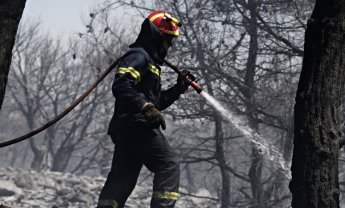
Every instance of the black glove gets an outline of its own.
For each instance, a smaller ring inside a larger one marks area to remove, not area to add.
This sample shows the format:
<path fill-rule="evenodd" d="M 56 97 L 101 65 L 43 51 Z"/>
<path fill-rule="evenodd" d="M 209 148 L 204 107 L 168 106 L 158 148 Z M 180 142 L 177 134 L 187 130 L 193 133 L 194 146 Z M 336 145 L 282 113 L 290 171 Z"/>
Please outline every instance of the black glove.
<path fill-rule="evenodd" d="M 178 92 L 181 94 L 184 94 L 190 85 L 190 82 L 195 80 L 195 77 L 187 70 L 183 70 L 178 76 L 177 80 L 177 84 L 176 84 Z"/>
<path fill-rule="evenodd" d="M 159 110 L 155 108 L 155 106 L 151 103 L 145 103 L 141 111 L 143 114 L 146 120 L 151 128 L 159 128 L 160 125 L 164 131 L 166 128 L 165 120 Z"/>

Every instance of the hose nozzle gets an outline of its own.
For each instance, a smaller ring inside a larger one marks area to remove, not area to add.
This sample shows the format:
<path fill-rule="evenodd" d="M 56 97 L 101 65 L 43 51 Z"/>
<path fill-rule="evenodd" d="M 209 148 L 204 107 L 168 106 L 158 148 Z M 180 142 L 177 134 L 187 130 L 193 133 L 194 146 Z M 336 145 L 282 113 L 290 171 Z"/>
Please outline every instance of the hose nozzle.
<path fill-rule="evenodd" d="M 195 89 L 198 94 L 200 94 L 202 91 L 202 87 L 195 82 L 194 80 L 195 80 L 194 76 L 190 74 L 186 78 L 188 83 Z M 181 74 L 181 72 L 178 68 L 168 61 L 166 60 L 164 60 L 165 63 L 176 72 L 176 73 Z"/>
<path fill-rule="evenodd" d="M 199 85 L 194 81 L 193 80 L 190 84 L 196 91 L 199 95 L 202 91 L 202 87 Z"/>

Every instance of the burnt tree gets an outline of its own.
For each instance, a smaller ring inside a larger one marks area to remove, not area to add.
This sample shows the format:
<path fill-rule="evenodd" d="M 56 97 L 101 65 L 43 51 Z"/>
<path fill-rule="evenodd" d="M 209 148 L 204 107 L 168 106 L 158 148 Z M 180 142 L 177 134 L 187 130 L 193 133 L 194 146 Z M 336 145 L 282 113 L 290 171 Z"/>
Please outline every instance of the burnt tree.
<path fill-rule="evenodd" d="M 7 82 L 7 78 L 9 71 L 11 60 L 12 55 L 12 51 L 14 44 L 18 26 L 23 13 L 24 8 L 25 6 L 26 0 L 1 0 L 0 5 L 0 111 L 3 101 Z"/>
<path fill-rule="evenodd" d="M 339 110 L 343 93 L 343 86 L 345 75 L 345 0 L 337 0 L 325 1 L 317 0 L 311 17 L 308 21 L 307 28 L 305 35 L 304 56 L 303 64 L 296 97 L 296 102 L 294 112 L 295 117 L 294 142 L 294 147 L 292 163 L 292 179 L 290 183 L 290 188 L 292 195 L 292 207 L 296 208 L 331 207 L 339 207 L 338 161 L 338 155 L 341 139 L 341 135 L 339 125 Z"/>

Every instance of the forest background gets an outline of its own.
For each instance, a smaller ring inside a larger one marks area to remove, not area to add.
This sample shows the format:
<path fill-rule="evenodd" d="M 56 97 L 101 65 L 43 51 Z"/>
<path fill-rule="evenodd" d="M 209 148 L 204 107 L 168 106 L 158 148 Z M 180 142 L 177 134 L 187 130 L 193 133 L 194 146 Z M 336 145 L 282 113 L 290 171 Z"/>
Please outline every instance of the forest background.
<path fill-rule="evenodd" d="M 308 19 L 313 9 L 314 1 L 300 0 L 278 1 L 279 0 L 217 1 L 196 0 L 156 1 L 152 4 L 142 1 L 131 1 L 122 0 L 103 2 L 88 12 L 88 17 L 85 21 L 85 28 L 72 36 L 67 41 L 43 32 L 39 22 L 22 22 L 18 31 L 14 48 L 6 96 L 0 115 L 0 138 L 13 138 L 43 124 L 63 110 L 79 95 L 117 58 L 126 51 L 129 44 L 133 42 L 140 28 L 141 21 L 154 9 L 168 10 L 183 22 L 180 37 L 176 45 L 170 50 L 168 59 L 182 69 L 190 70 L 207 92 L 219 101 L 247 126 L 254 130 L 264 139 L 263 143 L 278 150 L 287 163 L 291 164 L 293 136 L 293 110 L 299 77 L 302 66 L 304 35 Z M 163 112 L 168 123 L 168 128 L 164 133 L 181 158 L 181 186 L 189 193 L 194 193 L 201 189 L 209 190 L 209 203 L 223 207 L 290 207 L 291 195 L 288 186 L 290 179 L 288 173 L 267 154 L 244 136 L 191 89 L 170 108 Z M 60 122 L 30 140 L 0 151 L 0 167 L 14 167 L 27 170 L 69 172 L 78 175 L 106 176 L 110 168 L 113 146 L 106 132 L 114 107 L 114 99 L 111 94 L 111 83 L 114 76 L 114 71 L 79 107 Z M 169 68 L 163 67 L 163 89 L 171 86 L 176 81 L 176 74 Z M 339 174 L 340 194 L 344 193 L 344 151 L 341 149 L 339 157 Z M 146 169 L 141 176 L 141 181 L 151 182 L 152 176 Z M 126 25 L 120 24 L 122 15 L 132 16 Z M 122 11 L 130 11 L 127 15 Z M 341 196 L 341 204 L 345 203 Z"/>

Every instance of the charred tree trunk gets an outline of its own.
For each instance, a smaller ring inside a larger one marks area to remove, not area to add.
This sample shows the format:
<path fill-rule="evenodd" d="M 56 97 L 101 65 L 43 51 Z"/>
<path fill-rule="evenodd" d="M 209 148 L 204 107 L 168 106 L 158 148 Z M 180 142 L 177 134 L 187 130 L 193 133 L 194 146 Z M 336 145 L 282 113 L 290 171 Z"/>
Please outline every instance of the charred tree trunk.
<path fill-rule="evenodd" d="M 12 52 L 19 23 L 22 16 L 26 1 L 27 0 L 1 0 L 0 5 L 0 64 L 0 111 L 3 102 L 7 81 L 7 77 L 9 72 L 12 55 Z"/>
<path fill-rule="evenodd" d="M 229 208 L 230 206 L 230 174 L 226 168 L 227 167 L 226 158 L 224 150 L 224 138 L 222 126 L 222 119 L 221 115 L 218 115 L 215 122 L 215 129 L 216 149 L 215 156 L 218 163 L 219 164 L 222 178 L 222 182 L 221 203 L 221 208 Z"/>
<path fill-rule="evenodd" d="M 230 174 L 227 168 L 224 143 L 224 135 L 222 125 L 222 117 L 218 112 L 214 111 L 215 131 L 215 158 L 218 164 L 220 171 L 222 180 L 221 199 L 221 208 L 229 208 L 230 206 Z M 209 93 L 212 97 L 214 95 L 213 90 L 211 84 L 206 84 Z M 212 82 L 208 82 L 206 83 L 210 83 Z"/>
<path fill-rule="evenodd" d="M 59 148 L 55 156 L 51 170 L 51 171 L 64 172 L 66 169 L 70 159 L 74 150 L 74 146 L 73 146 L 69 148 Z M 61 158 L 60 160 L 57 158 Z"/>
<path fill-rule="evenodd" d="M 218 112 L 214 111 L 215 131 L 215 142 L 216 140 L 215 149 L 215 158 L 219 166 L 219 167 L 221 174 L 222 181 L 221 198 L 221 208 L 229 208 L 230 206 L 230 174 L 228 171 L 228 166 L 226 162 L 224 139 L 222 124 L 222 117 Z M 197 56 L 200 63 L 201 68 L 205 69 L 210 68 L 205 62 L 202 48 L 203 48 L 201 43 L 198 43 L 198 50 Z M 207 80 L 211 77 L 204 72 L 203 73 L 204 77 L 207 84 L 206 83 L 208 93 L 212 96 L 214 96 L 213 87 L 210 80 Z"/>
<path fill-rule="evenodd" d="M 295 112 L 294 147 L 292 163 L 292 180 L 290 183 L 290 188 L 292 195 L 292 207 L 297 208 L 328 208 L 330 207 L 339 208 L 338 164 L 339 142 L 341 138 L 341 133 L 339 125 L 339 110 L 343 93 L 343 86 L 345 75 L 345 0 L 339 0 L 323 1 L 317 0 L 305 34 L 304 57 L 301 75 L 296 96 Z"/>
<path fill-rule="evenodd" d="M 242 91 L 242 93 L 246 100 L 246 111 L 247 117 L 249 121 L 249 127 L 254 130 L 258 131 L 257 115 L 254 108 L 255 104 L 254 96 L 255 96 L 254 83 L 256 64 L 258 48 L 258 32 L 256 14 L 257 3 L 256 0 L 248 0 L 248 8 L 250 12 L 250 19 L 246 20 L 247 22 L 246 28 L 249 35 L 250 35 L 249 50 L 244 81 L 245 85 Z M 263 204 L 263 192 L 262 173 L 263 163 L 262 156 L 259 151 L 255 145 L 252 145 L 252 162 L 248 174 L 250 180 L 252 195 L 252 206 L 258 208 L 265 207 Z"/>
<path fill-rule="evenodd" d="M 40 144 L 39 144 L 33 139 L 31 139 L 30 142 L 30 146 L 33 153 L 33 159 L 31 163 L 31 168 L 34 170 L 39 171 L 41 170 L 45 155 L 45 149 L 44 145 Z M 31 107 L 29 104 L 28 108 L 27 121 L 29 129 L 34 129 L 34 117 L 35 113 L 32 112 L 35 110 L 31 109 Z"/>
<path fill-rule="evenodd" d="M 41 170 L 44 159 L 45 153 L 44 154 L 44 149 L 40 146 L 34 143 L 33 138 L 30 142 L 30 145 L 34 155 L 34 157 L 31 164 L 31 168 L 34 170 L 39 171 Z"/>

